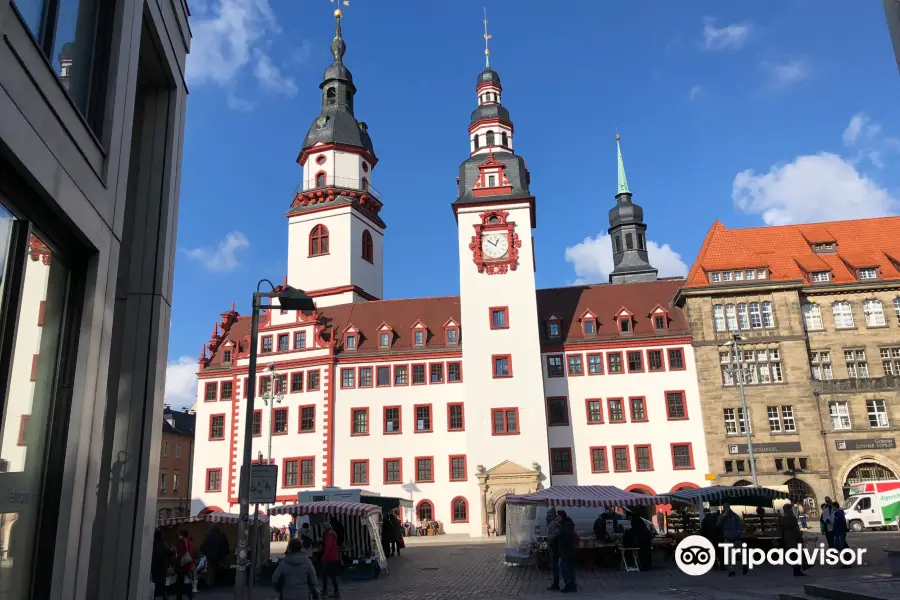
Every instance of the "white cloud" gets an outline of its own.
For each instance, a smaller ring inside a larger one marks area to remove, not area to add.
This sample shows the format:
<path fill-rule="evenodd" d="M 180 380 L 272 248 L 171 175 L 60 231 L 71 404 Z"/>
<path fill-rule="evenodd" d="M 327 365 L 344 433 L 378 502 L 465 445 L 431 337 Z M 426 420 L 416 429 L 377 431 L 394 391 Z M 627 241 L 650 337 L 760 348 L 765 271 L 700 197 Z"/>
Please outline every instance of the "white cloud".
<path fill-rule="evenodd" d="M 873 121 L 866 113 L 861 112 L 854 115 L 845 129 L 842 137 L 844 145 L 855 150 L 856 154 L 853 160 L 858 164 L 866 160 L 879 169 L 885 166 L 884 155 L 900 151 L 900 139 L 884 135 L 880 124 Z"/>
<path fill-rule="evenodd" d="M 715 27 L 715 20 L 709 17 L 704 18 L 703 38 L 704 48 L 709 51 L 732 50 L 737 50 L 744 46 L 748 40 L 752 30 L 752 25 L 748 23 L 735 23 L 727 25 L 723 27 Z"/>
<path fill-rule="evenodd" d="M 843 141 L 845 145 L 854 146 L 860 141 L 870 140 L 880 134 L 882 128 L 879 124 L 872 122 L 870 118 L 864 113 L 861 112 L 854 115 L 843 133 Z"/>
<path fill-rule="evenodd" d="M 175 408 L 189 408 L 195 404 L 197 392 L 197 383 L 198 359 L 187 356 L 182 356 L 176 360 L 167 362 L 165 389 L 165 397 L 164 402 Z"/>
<path fill-rule="evenodd" d="M 898 201 L 885 189 L 859 171 L 853 163 L 833 153 L 820 154 L 797 157 L 793 162 L 774 166 L 766 173 L 758 174 L 750 169 L 738 174 L 733 181 L 732 198 L 737 207 L 746 213 L 759 215 L 767 225 L 778 225 L 833 220 L 868 218 L 891 214 L 898 209 Z"/>
<path fill-rule="evenodd" d="M 763 67 L 768 71 L 772 83 L 777 87 L 785 87 L 804 80 L 810 76 L 810 68 L 807 62 L 802 59 L 793 59 L 788 61 L 780 63 L 763 62 Z"/>
<path fill-rule="evenodd" d="M 239 266 L 237 254 L 251 245 L 245 235 L 237 230 L 227 234 L 223 240 L 219 243 L 216 249 L 207 248 L 183 249 L 189 259 L 198 261 L 211 271 L 223 272 L 232 270 Z"/>
<path fill-rule="evenodd" d="M 283 75 L 265 52 L 272 38 L 281 31 L 268 0 L 210 0 L 200 4 L 194 12 L 195 16 L 191 20 L 193 38 L 187 66 L 187 79 L 190 84 L 203 85 L 215 85 L 232 91 L 236 86 L 237 80 L 247 69 L 251 69 L 265 90 L 290 95 L 296 94 L 296 85 L 292 79 Z M 233 102 L 229 96 L 229 107 L 247 109 L 245 101 Z"/>
<path fill-rule="evenodd" d="M 688 94 L 688 100 L 692 102 L 701 96 L 703 90 L 700 85 L 694 85 L 689 89 Z"/>
<path fill-rule="evenodd" d="M 614 266 L 611 240 L 609 235 L 605 233 L 599 233 L 595 238 L 587 237 L 582 242 L 566 248 L 565 253 L 565 260 L 572 264 L 577 278 L 573 283 L 577 284 L 607 282 L 609 273 L 613 270 Z M 655 242 L 647 240 L 647 246 L 650 263 L 658 269 L 660 277 L 677 276 L 684 276 L 687 272 L 688 268 L 679 255 L 667 244 L 660 245 Z"/>

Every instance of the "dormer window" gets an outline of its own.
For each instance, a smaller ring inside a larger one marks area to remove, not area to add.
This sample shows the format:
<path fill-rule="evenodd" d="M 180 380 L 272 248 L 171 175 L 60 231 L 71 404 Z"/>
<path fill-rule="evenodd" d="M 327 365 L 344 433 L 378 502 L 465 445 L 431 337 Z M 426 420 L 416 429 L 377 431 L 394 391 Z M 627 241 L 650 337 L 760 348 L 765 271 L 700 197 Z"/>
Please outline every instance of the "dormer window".
<path fill-rule="evenodd" d="M 721 274 L 717 272 L 714 272 L 709 274 L 710 282 L 713 283 L 719 283 L 721 280 Z"/>
<path fill-rule="evenodd" d="M 655 315 L 653 321 L 655 330 L 659 331 L 667 329 L 667 321 L 665 315 Z"/>
<path fill-rule="evenodd" d="M 496 176 L 494 175 L 489 175 L 488 178 L 488 188 L 492 188 L 496 187 Z"/>
<path fill-rule="evenodd" d="M 817 243 L 812 245 L 812 248 L 815 253 L 831 253 L 835 251 L 835 245 L 831 241 L 826 243 Z"/>
<path fill-rule="evenodd" d="M 553 317 L 548 320 L 547 327 L 548 337 L 552 339 L 556 339 L 560 338 L 561 334 L 561 320 L 557 317 Z"/>
<path fill-rule="evenodd" d="M 350 350 L 357 350 L 357 336 L 354 332 L 346 335 L 345 340 L 345 349 L 349 351 Z"/>
<path fill-rule="evenodd" d="M 618 319 L 619 325 L 620 333 L 625 334 L 631 333 L 631 317 L 622 317 Z"/>
<path fill-rule="evenodd" d="M 412 329 L 413 345 L 417 347 L 425 347 L 427 340 L 427 328 L 423 322 L 418 320 L 413 324 Z"/>
<path fill-rule="evenodd" d="M 425 330 L 419 330 L 414 332 L 414 346 L 425 346 Z"/>
<path fill-rule="evenodd" d="M 583 325 L 584 335 L 588 336 L 592 336 L 596 334 L 595 321 L 594 319 L 589 319 L 584 321 Z"/>
<path fill-rule="evenodd" d="M 391 332 L 381 332 L 379 335 L 379 348 L 389 348 L 391 344 Z"/>
<path fill-rule="evenodd" d="M 815 283 L 819 283 L 826 282 L 830 281 L 831 275 L 829 271 L 819 271 L 811 273 L 811 281 Z"/>
<path fill-rule="evenodd" d="M 733 280 L 733 273 L 731 272 L 723 272 L 722 275 L 722 280 L 726 282 L 729 282 Z"/>
<path fill-rule="evenodd" d="M 223 353 L 223 362 L 226 363 L 230 363 L 232 359 L 232 352 L 230 349 L 226 349 Z"/>
<path fill-rule="evenodd" d="M 878 272 L 876 268 L 872 267 L 870 268 L 862 268 L 858 270 L 858 280 L 873 280 L 878 278 Z"/>
<path fill-rule="evenodd" d="M 457 345 L 459 342 L 459 325 L 454 319 L 449 319 L 443 326 L 445 333 L 445 341 L 447 345 Z"/>

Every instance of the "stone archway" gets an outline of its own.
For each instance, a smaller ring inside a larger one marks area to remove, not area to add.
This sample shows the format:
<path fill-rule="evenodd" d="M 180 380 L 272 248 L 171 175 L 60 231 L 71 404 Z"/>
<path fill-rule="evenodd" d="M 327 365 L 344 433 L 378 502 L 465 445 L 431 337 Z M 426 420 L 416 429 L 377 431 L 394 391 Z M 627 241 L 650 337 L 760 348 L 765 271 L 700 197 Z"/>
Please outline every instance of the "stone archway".
<path fill-rule="evenodd" d="M 802 505 L 807 513 L 814 515 L 818 513 L 818 503 L 815 491 L 808 483 L 798 478 L 794 477 L 785 481 L 783 485 L 787 485 L 791 503 L 792 505 Z"/>
<path fill-rule="evenodd" d="M 489 527 L 498 535 L 505 533 L 506 521 L 506 496 L 533 493 L 539 489 L 542 477 L 539 464 L 534 463 L 530 469 L 507 460 L 488 470 L 482 465 L 477 466 L 476 476 L 478 481 L 481 510 L 481 527 L 483 535 L 488 535 Z"/>
<path fill-rule="evenodd" d="M 897 470 L 890 463 L 871 457 L 863 457 L 848 465 L 845 469 L 841 482 L 843 494 L 845 498 L 849 496 L 850 487 L 855 484 L 866 482 L 893 480 L 897 479 Z"/>

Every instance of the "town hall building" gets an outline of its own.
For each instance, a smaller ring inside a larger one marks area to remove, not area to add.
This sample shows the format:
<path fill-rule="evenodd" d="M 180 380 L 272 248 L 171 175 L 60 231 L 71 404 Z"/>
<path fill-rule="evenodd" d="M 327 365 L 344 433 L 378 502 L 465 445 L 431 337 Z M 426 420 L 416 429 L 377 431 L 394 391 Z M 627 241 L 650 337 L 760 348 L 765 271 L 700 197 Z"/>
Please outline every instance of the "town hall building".
<path fill-rule="evenodd" d="M 259 335 L 258 398 L 253 418 L 253 454 L 279 465 L 278 503 L 296 502 L 298 492 L 334 487 L 413 499 L 416 521 L 439 521 L 446 532 L 479 536 L 505 530 L 505 497 L 560 484 L 606 484 L 650 495 L 703 485 L 709 467 L 689 324 L 673 300 L 684 279 L 659 279 L 648 258 L 643 209 L 633 201 L 618 150 L 618 189 L 609 219 L 615 266 L 608 283 L 536 290 L 533 238 L 539 201 L 530 192 L 530 171 L 515 150 L 516 130 L 502 98 L 504 90 L 486 49 L 486 68 L 476 77 L 476 104 L 468 130 L 469 152 L 458 169 L 458 196 L 452 204 L 458 232 L 459 296 L 384 300 L 383 199 L 374 187 L 374 171 L 379 162 L 367 125 L 357 119 L 356 87 L 344 60 L 341 12 L 336 10 L 336 32 L 330 47 L 334 58 L 321 83 L 322 108 L 309 129 L 298 158 L 305 176 L 287 211 L 289 248 L 287 284 L 305 291 L 317 304 L 314 313 L 274 310 L 263 313 Z M 250 318 L 231 310 L 222 313 L 200 358 L 193 510 L 237 511 L 250 341 Z"/>

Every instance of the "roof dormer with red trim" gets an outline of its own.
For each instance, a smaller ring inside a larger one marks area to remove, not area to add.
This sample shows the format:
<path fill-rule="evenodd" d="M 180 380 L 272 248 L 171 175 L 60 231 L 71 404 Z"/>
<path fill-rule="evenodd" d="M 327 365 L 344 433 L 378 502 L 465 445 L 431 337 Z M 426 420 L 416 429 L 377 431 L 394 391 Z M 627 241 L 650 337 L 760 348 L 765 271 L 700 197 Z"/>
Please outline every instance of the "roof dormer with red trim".
<path fill-rule="evenodd" d="M 460 342 L 460 324 L 452 318 L 450 318 L 444 323 L 443 327 L 445 334 L 445 343 L 450 346 L 457 346 Z"/>
<path fill-rule="evenodd" d="M 350 323 L 343 331 L 343 339 L 344 343 L 343 347 L 345 351 L 356 351 L 359 347 L 360 340 L 361 336 L 359 330 Z"/>
<path fill-rule="evenodd" d="M 669 326 L 669 312 L 666 308 L 659 304 L 658 303 L 648 315 L 655 331 L 659 332 L 668 330 Z"/>
<path fill-rule="evenodd" d="M 632 335 L 634 324 L 634 314 L 623 306 L 615 315 L 616 322 L 618 326 L 618 330 L 621 335 Z"/>
<path fill-rule="evenodd" d="M 597 333 L 597 325 L 598 325 L 596 316 L 589 310 L 585 310 L 579 318 L 582 328 L 582 332 L 585 337 L 594 337 Z"/>
<path fill-rule="evenodd" d="M 427 345 L 428 339 L 428 328 L 421 320 L 417 320 L 411 327 L 412 342 L 413 348 L 423 348 Z"/>
<path fill-rule="evenodd" d="M 479 175 L 474 184 L 473 189 L 473 196 L 482 196 L 507 195 L 512 193 L 512 187 L 509 179 L 505 173 L 506 166 L 504 162 L 497 161 L 490 150 L 488 160 L 478 165 Z"/>
<path fill-rule="evenodd" d="M 562 320 L 557 314 L 553 314 L 546 319 L 547 334 L 548 340 L 561 340 L 563 336 L 562 327 Z"/>

